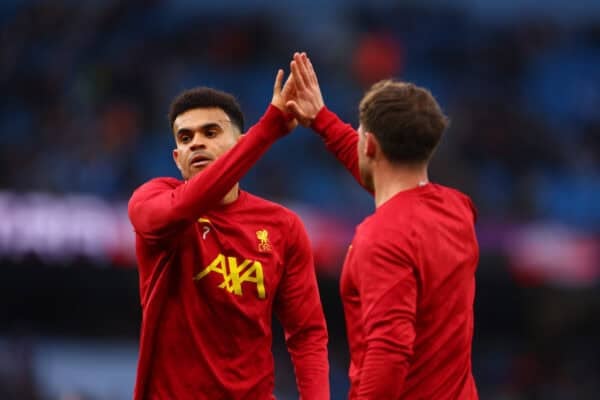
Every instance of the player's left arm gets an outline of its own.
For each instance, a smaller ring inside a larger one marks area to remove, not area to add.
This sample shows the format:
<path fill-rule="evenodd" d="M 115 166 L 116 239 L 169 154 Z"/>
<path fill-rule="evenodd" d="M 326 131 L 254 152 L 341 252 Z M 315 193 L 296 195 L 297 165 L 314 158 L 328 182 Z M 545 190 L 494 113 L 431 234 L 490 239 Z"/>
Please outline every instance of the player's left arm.
<path fill-rule="evenodd" d="M 298 217 L 292 214 L 291 219 L 287 250 L 285 271 L 278 288 L 274 306 L 274 310 L 284 329 L 286 344 L 294 366 L 297 385 L 301 399 L 329 400 L 330 396 L 329 387 L 329 367 L 327 349 L 328 334 L 319 294 L 310 243 L 304 227 Z"/>
<path fill-rule="evenodd" d="M 369 256 L 361 273 L 359 290 L 361 299 L 362 319 L 366 342 L 366 350 L 360 373 L 358 392 L 360 400 L 373 399 L 382 400 L 399 398 L 407 373 L 415 339 L 415 330 L 417 295 L 417 283 L 414 269 L 408 257 L 397 244 L 383 239 L 373 244 L 369 251 Z"/>
<path fill-rule="evenodd" d="M 310 60 L 305 53 L 295 53 L 290 65 L 293 81 L 287 93 L 290 100 L 285 104 L 303 126 L 310 127 L 322 137 L 327 147 L 363 187 L 359 171 L 357 148 L 358 135 L 351 125 L 345 123 L 334 113 L 328 109 L 325 105 L 316 73 Z"/>

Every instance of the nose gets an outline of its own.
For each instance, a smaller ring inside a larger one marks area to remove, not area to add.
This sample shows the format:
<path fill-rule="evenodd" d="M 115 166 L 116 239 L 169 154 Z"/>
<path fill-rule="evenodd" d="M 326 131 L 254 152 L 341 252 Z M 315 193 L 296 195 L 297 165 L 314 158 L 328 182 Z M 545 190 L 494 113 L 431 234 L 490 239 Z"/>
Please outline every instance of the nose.
<path fill-rule="evenodd" d="M 203 149 L 207 148 L 202 134 L 198 132 L 197 131 L 194 135 L 190 144 L 190 149 L 192 150 Z"/>

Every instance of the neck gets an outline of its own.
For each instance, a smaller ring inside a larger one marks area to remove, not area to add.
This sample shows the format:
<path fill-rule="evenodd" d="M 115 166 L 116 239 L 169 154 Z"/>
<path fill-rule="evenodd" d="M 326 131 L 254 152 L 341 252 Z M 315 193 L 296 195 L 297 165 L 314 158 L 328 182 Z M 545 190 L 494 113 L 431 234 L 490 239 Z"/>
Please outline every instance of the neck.
<path fill-rule="evenodd" d="M 412 189 L 428 183 L 427 164 L 411 165 L 394 165 L 382 160 L 379 164 L 374 166 L 373 171 L 373 181 L 375 197 L 375 205 L 378 207 L 400 192 Z"/>
<path fill-rule="evenodd" d="M 239 183 L 236 183 L 232 189 L 222 198 L 221 203 L 223 205 L 232 203 L 233 202 L 239 197 Z"/>

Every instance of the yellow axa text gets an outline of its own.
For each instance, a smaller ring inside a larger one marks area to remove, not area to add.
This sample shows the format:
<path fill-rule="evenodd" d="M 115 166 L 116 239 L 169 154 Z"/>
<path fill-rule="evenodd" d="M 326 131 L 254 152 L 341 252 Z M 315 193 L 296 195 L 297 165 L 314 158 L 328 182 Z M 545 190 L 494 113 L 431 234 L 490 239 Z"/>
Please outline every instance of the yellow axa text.
<path fill-rule="evenodd" d="M 193 278 L 195 280 L 200 280 L 212 272 L 218 273 L 223 277 L 223 281 L 218 287 L 225 289 L 230 293 L 240 296 L 242 296 L 242 283 L 246 282 L 255 283 L 258 297 L 261 299 L 265 298 L 264 278 L 262 264 L 258 261 L 246 259 L 239 265 L 237 258 L 219 254 L 213 261 Z"/>

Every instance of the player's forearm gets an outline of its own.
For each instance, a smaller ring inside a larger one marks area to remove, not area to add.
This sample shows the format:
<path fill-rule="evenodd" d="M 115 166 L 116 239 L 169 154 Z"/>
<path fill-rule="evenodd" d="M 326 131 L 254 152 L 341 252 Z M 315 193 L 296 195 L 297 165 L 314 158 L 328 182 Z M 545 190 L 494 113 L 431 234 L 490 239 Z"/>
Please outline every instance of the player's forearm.
<path fill-rule="evenodd" d="M 172 189 L 154 193 L 142 199 L 137 199 L 135 195 L 134 214 L 143 214 L 136 218 L 139 222 L 136 231 L 143 233 L 168 231 L 170 227 L 175 227 L 183 223 L 192 222 L 220 203 L 222 199 L 231 189 L 248 171 L 278 138 L 287 133 L 286 116 L 274 106 L 269 106 L 262 118 L 226 153 L 221 156 L 205 169 L 184 184 Z"/>
<path fill-rule="evenodd" d="M 411 352 L 407 350 L 403 352 L 396 348 L 393 348 L 384 342 L 369 343 L 361 369 L 358 391 L 358 399 L 363 400 L 394 400 L 399 399 L 409 366 L 408 357 Z"/>
<path fill-rule="evenodd" d="M 316 305 L 309 320 L 304 324 L 303 328 L 287 338 L 286 343 L 291 356 L 295 371 L 298 390 L 302 399 L 328 400 L 330 398 L 328 357 L 327 348 L 328 335 L 324 318 L 320 305 Z"/>
<path fill-rule="evenodd" d="M 363 272 L 360 288 L 363 328 L 365 339 L 365 354 L 361 364 L 358 391 L 360 399 L 398 399 L 412 356 L 416 336 L 417 282 L 412 263 L 403 257 L 390 257 L 389 243 L 380 240 L 370 247 L 369 260 Z M 393 243 L 401 243 L 402 239 L 396 238 Z"/>
<path fill-rule="evenodd" d="M 326 146 L 349 171 L 362 186 L 359 173 L 357 149 L 358 137 L 357 132 L 353 129 L 351 125 L 345 123 L 334 113 L 324 106 L 317 115 L 311 126 L 325 141 Z"/>
<path fill-rule="evenodd" d="M 294 366 L 298 390 L 302 399 L 329 399 L 329 368 L 327 352 L 327 343 L 328 337 L 327 328 L 320 300 L 310 242 L 301 221 L 296 217 L 291 216 L 288 229 L 289 233 L 285 260 L 286 268 L 278 289 L 278 294 L 274 304 L 274 312 L 281 323 L 285 333 L 286 344 Z"/>
<path fill-rule="evenodd" d="M 287 132 L 284 114 L 276 108 L 271 105 L 259 122 L 255 125 L 240 139 L 238 143 L 203 171 L 175 190 L 173 194 L 173 207 L 176 212 L 182 218 L 194 220 L 218 204 L 231 189 L 250 169 L 276 140 Z"/>

